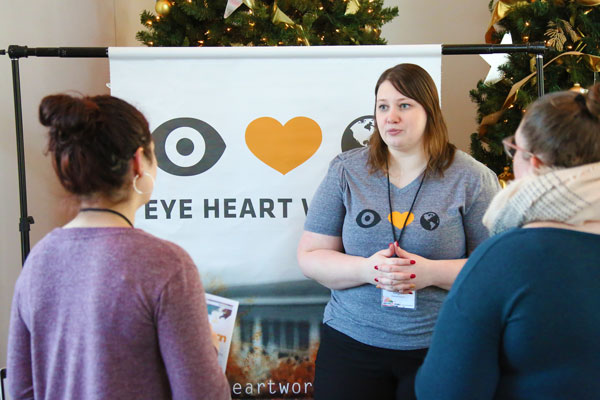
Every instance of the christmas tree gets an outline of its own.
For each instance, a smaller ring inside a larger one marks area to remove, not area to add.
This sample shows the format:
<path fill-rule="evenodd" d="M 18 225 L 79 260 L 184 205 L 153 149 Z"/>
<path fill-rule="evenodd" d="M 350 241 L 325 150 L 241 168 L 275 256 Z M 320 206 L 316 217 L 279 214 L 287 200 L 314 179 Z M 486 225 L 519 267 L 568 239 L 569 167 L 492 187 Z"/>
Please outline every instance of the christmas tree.
<path fill-rule="evenodd" d="M 488 42 L 498 43 L 505 33 L 511 33 L 513 43 L 544 42 L 548 49 L 544 56 L 544 62 L 548 64 L 544 69 L 544 85 L 546 93 L 573 88 L 579 85 L 584 88 L 593 84 L 600 69 L 600 0 L 541 0 L 519 1 L 505 0 L 490 3 L 493 19 L 487 36 Z M 479 132 L 471 135 L 471 154 L 499 174 L 511 162 L 504 153 L 501 142 L 503 138 L 514 134 L 528 105 L 537 98 L 537 83 L 534 76 L 520 87 L 515 97 L 508 97 L 511 88 L 525 78 L 535 72 L 535 55 L 523 53 L 514 53 L 509 55 L 507 63 L 498 68 L 502 71 L 503 79 L 493 83 L 478 82 L 477 88 L 470 92 L 472 100 L 478 104 Z"/>
<path fill-rule="evenodd" d="M 137 33 L 137 40 L 148 46 L 223 46 L 340 45 L 385 44 L 385 40 L 380 37 L 381 26 L 398 15 L 398 7 L 383 8 L 383 0 L 283 0 L 277 1 L 257 0 L 159 0 L 156 5 L 157 14 L 146 10 L 141 13 L 141 22 L 147 29 Z"/>

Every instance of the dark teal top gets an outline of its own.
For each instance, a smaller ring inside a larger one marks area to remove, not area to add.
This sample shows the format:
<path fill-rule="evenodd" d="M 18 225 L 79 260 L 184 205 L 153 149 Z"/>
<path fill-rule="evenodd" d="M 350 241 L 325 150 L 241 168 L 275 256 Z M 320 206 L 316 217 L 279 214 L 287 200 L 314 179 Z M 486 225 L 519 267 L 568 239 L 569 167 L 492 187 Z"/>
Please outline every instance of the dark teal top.
<path fill-rule="evenodd" d="M 419 400 L 470 399 L 600 399 L 600 235 L 550 228 L 532 228 L 528 229 L 514 229 L 489 239 L 476 249 L 457 278 L 441 310 L 427 357 L 417 377 L 416 392 Z"/>

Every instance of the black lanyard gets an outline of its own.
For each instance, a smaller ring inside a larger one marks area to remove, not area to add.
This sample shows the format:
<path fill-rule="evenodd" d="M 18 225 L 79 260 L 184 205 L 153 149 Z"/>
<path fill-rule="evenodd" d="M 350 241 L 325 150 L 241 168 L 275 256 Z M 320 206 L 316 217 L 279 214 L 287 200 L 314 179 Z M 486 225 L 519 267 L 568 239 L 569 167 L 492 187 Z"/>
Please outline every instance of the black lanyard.
<path fill-rule="evenodd" d="M 131 222 L 126 216 L 119 212 L 111 209 L 105 208 L 83 208 L 78 211 L 83 212 L 106 212 L 111 213 L 117 215 L 123 219 L 133 228 L 133 224 Z"/>
<path fill-rule="evenodd" d="M 419 193 L 423 184 L 425 180 L 427 170 L 424 171 L 418 188 L 411 205 L 407 216 L 405 219 L 403 226 L 399 235 L 398 239 L 396 239 L 396 235 L 395 226 L 393 223 L 393 215 L 391 195 L 391 186 L 389 176 L 389 169 L 388 164 L 386 159 L 386 169 L 388 195 L 389 209 L 392 234 L 394 241 L 400 244 L 407 222 L 411 214 Z"/>

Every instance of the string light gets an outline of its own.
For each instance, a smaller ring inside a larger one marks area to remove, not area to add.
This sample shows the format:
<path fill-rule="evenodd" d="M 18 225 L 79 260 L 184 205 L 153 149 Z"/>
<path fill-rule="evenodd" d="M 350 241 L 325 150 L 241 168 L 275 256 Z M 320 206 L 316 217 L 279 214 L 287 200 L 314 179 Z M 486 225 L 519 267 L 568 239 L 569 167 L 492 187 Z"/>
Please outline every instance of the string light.
<path fill-rule="evenodd" d="M 527 27 L 531 26 L 530 25 L 530 24 L 527 20 L 525 23 L 526 28 Z"/>
<path fill-rule="evenodd" d="M 153 41 L 148 42 L 149 45 L 152 46 L 154 45 Z"/>
<path fill-rule="evenodd" d="M 249 22 L 249 26 L 252 27 L 256 26 L 255 25 L 255 22 L 251 22 L 253 21 Z"/>
<path fill-rule="evenodd" d="M 153 24 L 152 20 L 149 20 L 145 23 L 150 26 Z"/>
<path fill-rule="evenodd" d="M 228 32 L 230 32 L 232 28 L 231 27 L 227 27 L 226 30 Z"/>
<path fill-rule="evenodd" d="M 525 35 L 524 37 L 523 35 L 523 41 L 528 41 L 529 40 L 529 36 Z"/>

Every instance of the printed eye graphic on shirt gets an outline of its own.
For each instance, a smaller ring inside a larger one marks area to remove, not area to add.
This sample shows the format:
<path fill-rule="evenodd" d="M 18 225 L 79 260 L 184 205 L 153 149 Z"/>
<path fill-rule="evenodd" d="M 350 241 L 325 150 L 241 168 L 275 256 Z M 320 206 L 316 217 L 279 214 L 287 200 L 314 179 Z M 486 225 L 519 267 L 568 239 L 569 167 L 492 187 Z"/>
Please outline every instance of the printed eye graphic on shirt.
<path fill-rule="evenodd" d="M 423 228 L 429 231 L 433 231 L 434 230 L 438 227 L 440 223 L 440 219 L 438 215 L 434 212 L 430 211 L 423 214 L 420 219 L 420 223 Z"/>
<path fill-rule="evenodd" d="M 356 218 L 357 225 L 362 228 L 369 228 L 373 227 L 378 224 L 381 220 L 380 215 L 376 211 L 369 209 L 365 209 L 359 213 Z"/>

